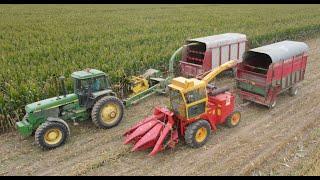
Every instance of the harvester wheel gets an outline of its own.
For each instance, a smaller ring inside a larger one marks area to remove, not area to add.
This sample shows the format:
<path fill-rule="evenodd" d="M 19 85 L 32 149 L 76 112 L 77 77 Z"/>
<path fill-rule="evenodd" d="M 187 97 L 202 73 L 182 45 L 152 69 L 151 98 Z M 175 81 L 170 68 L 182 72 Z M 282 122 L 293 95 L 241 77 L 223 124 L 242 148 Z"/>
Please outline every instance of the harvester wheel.
<path fill-rule="evenodd" d="M 188 126 L 186 131 L 185 134 L 185 142 L 190 146 L 193 148 L 198 148 L 204 145 L 207 141 L 211 133 L 211 127 L 209 123 L 207 121 L 203 120 L 199 120 L 199 121 L 193 123 Z"/>
<path fill-rule="evenodd" d="M 118 125 L 121 121 L 123 118 L 124 110 L 124 106 L 121 100 L 120 101 L 117 97 L 109 96 L 105 96 L 96 102 L 93 107 L 91 114 L 92 120 L 95 125 L 100 128 L 106 129 L 107 128 L 111 128 Z"/>
<path fill-rule="evenodd" d="M 298 93 L 298 88 L 296 87 L 291 87 L 289 90 L 289 95 L 292 96 L 296 96 Z"/>
<path fill-rule="evenodd" d="M 226 123 L 227 127 L 232 128 L 238 126 L 239 122 L 240 124 L 241 117 L 241 113 L 238 111 L 234 111 L 234 112 L 230 114 L 227 118 Z"/>
<path fill-rule="evenodd" d="M 68 137 L 69 137 L 70 133 L 68 129 L 64 124 L 57 122 L 45 122 L 38 127 L 35 133 L 35 143 L 43 149 L 53 149 L 58 147 L 64 144 Z"/>

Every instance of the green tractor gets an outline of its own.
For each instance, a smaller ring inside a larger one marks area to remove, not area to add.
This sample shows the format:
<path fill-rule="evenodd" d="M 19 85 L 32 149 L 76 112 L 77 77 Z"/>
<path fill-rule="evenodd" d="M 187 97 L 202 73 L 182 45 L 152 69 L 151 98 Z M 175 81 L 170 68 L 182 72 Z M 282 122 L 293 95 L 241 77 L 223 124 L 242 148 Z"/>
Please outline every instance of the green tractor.
<path fill-rule="evenodd" d="M 24 138 L 34 134 L 36 143 L 43 149 L 52 149 L 60 146 L 64 144 L 70 134 L 70 130 L 66 121 L 71 121 L 75 122 L 86 120 L 91 118 L 93 123 L 99 128 L 111 128 L 119 124 L 123 118 L 124 110 L 124 106 L 121 100 L 117 98 L 115 93 L 112 90 L 106 74 L 101 71 L 93 69 L 86 69 L 86 70 L 75 72 L 71 75 L 74 81 L 74 93 L 71 94 L 67 94 L 64 82 L 64 77 L 60 77 L 60 85 L 63 92 L 63 95 L 26 105 L 26 114 L 22 120 L 16 123 L 17 129 Z"/>

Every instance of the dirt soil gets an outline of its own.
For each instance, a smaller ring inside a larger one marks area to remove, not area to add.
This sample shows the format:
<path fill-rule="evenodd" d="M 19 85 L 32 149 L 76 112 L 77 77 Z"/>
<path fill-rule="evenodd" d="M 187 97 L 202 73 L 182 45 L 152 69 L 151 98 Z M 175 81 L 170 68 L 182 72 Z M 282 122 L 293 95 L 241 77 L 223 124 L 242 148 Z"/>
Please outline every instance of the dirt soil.
<path fill-rule="evenodd" d="M 133 107 L 127 109 L 124 121 L 118 127 L 107 130 L 101 130 L 94 127 L 91 122 L 80 123 L 77 127 L 71 124 L 71 137 L 65 145 L 57 149 L 49 151 L 42 151 L 34 144 L 33 137 L 23 139 L 15 132 L 0 135 L 0 175 L 320 175 L 320 123 L 319 119 L 320 113 L 320 38 L 307 41 L 311 49 L 305 79 L 299 86 L 299 94 L 294 97 L 284 94 L 279 97 L 277 107 L 271 110 L 259 105 L 253 104 L 243 108 L 242 115 L 242 122 L 238 127 L 231 129 L 221 126 L 210 138 L 208 142 L 204 147 L 197 149 L 188 148 L 182 141 L 174 150 L 167 150 L 154 157 L 147 157 L 149 151 L 137 152 L 130 152 L 131 146 L 123 145 L 123 135 L 124 131 L 143 118 L 152 113 L 153 107 L 159 105 L 165 105 L 169 102 L 167 97 L 155 96 Z M 222 77 L 217 80 L 218 86 L 233 86 L 235 81 L 230 77 Z"/>

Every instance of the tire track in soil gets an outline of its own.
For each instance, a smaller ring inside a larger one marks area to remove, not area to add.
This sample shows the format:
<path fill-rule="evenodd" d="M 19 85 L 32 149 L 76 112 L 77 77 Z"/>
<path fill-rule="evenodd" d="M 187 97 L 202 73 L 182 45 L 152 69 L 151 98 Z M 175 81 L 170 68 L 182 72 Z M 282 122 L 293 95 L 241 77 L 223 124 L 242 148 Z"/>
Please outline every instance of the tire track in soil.
<path fill-rule="evenodd" d="M 138 121 L 150 114 L 154 106 L 168 103 L 168 98 L 156 96 L 145 101 L 131 108 L 127 109 L 125 119 L 118 127 L 108 130 L 98 130 L 89 122 L 76 127 L 71 126 L 72 133 L 71 138 L 64 147 L 49 151 L 42 151 L 32 144 L 33 138 L 25 140 L 20 140 L 20 136 L 14 132 L 0 136 L 1 147 L 0 152 L 5 155 L 0 157 L 0 172 L 7 172 L 3 175 L 63 175 L 165 175 L 221 175 L 250 174 L 261 164 L 268 166 L 268 161 L 290 143 L 297 133 L 302 133 L 312 125 L 319 113 L 311 112 L 312 108 L 319 108 L 319 93 L 320 75 L 318 71 L 319 65 L 319 41 L 312 40 L 307 42 L 312 49 L 310 54 L 305 81 L 301 82 L 300 94 L 292 98 L 285 94 L 280 97 L 276 108 L 270 111 L 261 106 L 252 104 L 243 111 L 243 120 L 239 126 L 233 129 L 219 127 L 218 131 L 212 135 L 205 147 L 197 149 L 192 149 L 181 143 L 173 150 L 167 150 L 151 158 L 147 157 L 148 152 L 130 153 L 131 146 L 123 146 L 122 133 Z M 228 78 L 223 78 L 217 81 L 218 86 L 232 85 L 233 81 Z M 305 111 L 294 111 L 302 107 Z M 307 113 L 310 117 L 306 118 Z"/>
<path fill-rule="evenodd" d="M 253 169 L 247 172 L 250 174 L 255 175 L 287 175 L 296 174 L 297 169 L 298 165 L 301 161 L 305 161 L 305 157 L 316 149 L 317 149 L 318 140 L 320 136 L 318 129 L 314 129 L 314 127 L 320 127 L 320 122 L 315 119 L 314 118 L 314 122 L 302 131 L 298 132 L 294 138 L 289 141 L 283 149 L 281 149 L 263 162 L 260 166 L 257 166 Z"/>

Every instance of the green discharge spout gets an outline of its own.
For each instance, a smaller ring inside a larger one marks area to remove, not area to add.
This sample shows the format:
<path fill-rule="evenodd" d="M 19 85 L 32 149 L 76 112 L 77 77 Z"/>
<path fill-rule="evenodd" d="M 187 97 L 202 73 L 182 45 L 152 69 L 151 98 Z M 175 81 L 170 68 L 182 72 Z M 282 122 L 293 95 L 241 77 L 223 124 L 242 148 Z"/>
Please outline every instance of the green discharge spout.
<path fill-rule="evenodd" d="M 177 56 L 178 55 L 182 52 L 183 46 L 181 47 L 175 51 L 173 55 L 171 57 L 169 63 L 169 77 L 172 78 L 174 77 L 174 63 Z"/>
<path fill-rule="evenodd" d="M 183 47 L 193 45 L 198 45 L 197 41 L 192 43 L 187 44 L 189 45 L 185 45 L 176 50 L 171 57 L 169 63 L 169 74 L 168 79 L 172 79 L 174 76 L 174 63 L 177 56 L 182 53 Z"/>

